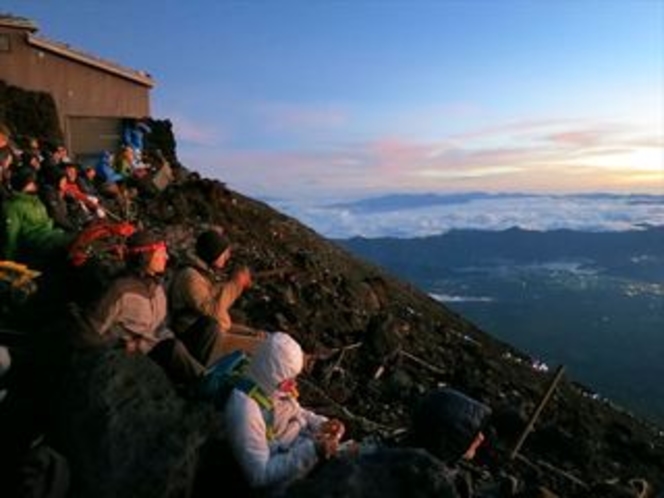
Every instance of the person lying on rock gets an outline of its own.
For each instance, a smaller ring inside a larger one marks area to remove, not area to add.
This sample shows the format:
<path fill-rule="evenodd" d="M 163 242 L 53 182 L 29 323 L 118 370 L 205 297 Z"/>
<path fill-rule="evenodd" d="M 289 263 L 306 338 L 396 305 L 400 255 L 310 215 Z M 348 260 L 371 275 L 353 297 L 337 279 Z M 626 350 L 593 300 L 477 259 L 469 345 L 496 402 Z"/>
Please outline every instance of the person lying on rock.
<path fill-rule="evenodd" d="M 485 438 L 482 430 L 491 415 L 491 409 L 486 405 L 452 388 L 442 388 L 431 392 L 424 397 L 415 408 L 412 416 L 411 441 L 413 446 L 424 448 L 447 464 L 453 464 L 463 459 L 468 460 L 472 459 Z"/>
<path fill-rule="evenodd" d="M 486 405 L 452 388 L 441 388 L 428 393 L 416 406 L 412 415 L 411 428 L 408 445 L 424 449 L 439 459 L 453 472 L 452 477 L 459 498 L 489 498 L 517 496 L 517 480 L 507 475 L 487 476 L 479 480 L 471 473 L 464 470 L 463 463 L 474 459 L 478 450 L 485 440 L 483 429 L 487 426 L 492 410 Z"/>
<path fill-rule="evenodd" d="M 231 257 L 231 245 L 227 238 L 215 230 L 208 230 L 201 233 L 196 240 L 195 253 L 174 275 L 170 288 L 170 305 L 172 309 L 173 327 L 176 333 L 181 333 L 193 326 L 202 317 L 207 317 L 215 321 L 221 335 L 221 346 L 224 353 L 229 353 L 238 349 L 251 354 L 265 338 L 265 333 L 232 322 L 229 311 L 233 304 L 252 283 L 251 273 L 245 266 L 234 272 L 229 280 L 223 280 L 219 274 Z"/>
<path fill-rule="evenodd" d="M 339 443 L 345 431 L 344 425 L 338 420 L 325 418 L 301 407 L 297 399 L 297 387 L 296 378 L 303 369 L 304 356 L 300 346 L 288 333 L 276 332 L 269 335 L 257 348 L 242 382 L 238 383 L 226 403 L 223 414 L 230 448 L 250 486 L 273 493 L 283 490 L 285 486 L 310 472 L 318 463 L 334 456 L 339 448 Z"/>
<path fill-rule="evenodd" d="M 168 262 L 167 246 L 163 239 L 150 231 L 138 231 L 128 239 L 126 259 L 127 273 L 117 278 L 86 318 L 92 332 L 97 334 L 96 343 L 121 346 L 129 353 L 141 353 L 147 355 L 161 366 L 175 383 L 188 384 L 198 379 L 205 371 L 205 367 L 220 356 L 220 342 L 215 330 L 202 327 L 177 339 L 167 325 L 167 305 L 166 294 L 161 280 Z"/>

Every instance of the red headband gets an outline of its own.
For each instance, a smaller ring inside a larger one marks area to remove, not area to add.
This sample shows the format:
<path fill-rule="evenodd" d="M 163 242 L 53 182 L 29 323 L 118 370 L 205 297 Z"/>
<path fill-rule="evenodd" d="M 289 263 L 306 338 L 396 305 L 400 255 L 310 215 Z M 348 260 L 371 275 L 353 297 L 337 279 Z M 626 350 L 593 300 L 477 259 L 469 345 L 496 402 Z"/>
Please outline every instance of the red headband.
<path fill-rule="evenodd" d="M 167 250 L 167 246 L 164 241 L 160 241 L 155 243 L 147 245 L 132 247 L 127 248 L 127 252 L 132 253 L 136 253 L 155 252 L 161 249 Z"/>

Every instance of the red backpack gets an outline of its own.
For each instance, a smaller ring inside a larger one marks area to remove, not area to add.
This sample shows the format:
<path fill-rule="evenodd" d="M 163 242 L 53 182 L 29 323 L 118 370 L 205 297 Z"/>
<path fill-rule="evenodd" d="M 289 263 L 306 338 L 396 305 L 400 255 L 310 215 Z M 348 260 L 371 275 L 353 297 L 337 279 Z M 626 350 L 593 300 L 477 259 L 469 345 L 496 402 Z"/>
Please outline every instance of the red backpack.
<path fill-rule="evenodd" d="M 82 266 L 91 259 L 104 260 L 113 260 L 120 261 L 124 259 L 125 245 L 126 239 L 136 231 L 136 227 L 132 224 L 128 222 L 114 222 L 102 219 L 90 224 L 81 232 L 70 246 L 68 252 L 69 258 L 72 265 L 76 267 Z"/>

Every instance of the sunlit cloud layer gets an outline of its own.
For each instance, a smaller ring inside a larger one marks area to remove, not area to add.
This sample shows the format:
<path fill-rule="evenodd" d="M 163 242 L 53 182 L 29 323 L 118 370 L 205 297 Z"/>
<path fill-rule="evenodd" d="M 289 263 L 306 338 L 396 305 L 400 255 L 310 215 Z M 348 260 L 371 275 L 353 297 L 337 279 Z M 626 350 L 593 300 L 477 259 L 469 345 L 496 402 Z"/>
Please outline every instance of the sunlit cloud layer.
<path fill-rule="evenodd" d="M 278 201 L 271 202 L 275 207 L 295 217 L 325 236 L 332 238 L 344 238 L 359 236 L 370 238 L 387 236 L 412 237 L 440 234 L 455 229 L 503 230 L 512 227 L 535 230 L 571 229 L 593 231 L 618 231 L 636 229 L 645 225 L 664 225 L 664 196 L 537 196 L 510 195 L 497 198 L 480 198 L 469 202 L 427 206 L 414 209 L 406 209 L 371 211 L 351 205 L 340 207 L 319 204 Z"/>

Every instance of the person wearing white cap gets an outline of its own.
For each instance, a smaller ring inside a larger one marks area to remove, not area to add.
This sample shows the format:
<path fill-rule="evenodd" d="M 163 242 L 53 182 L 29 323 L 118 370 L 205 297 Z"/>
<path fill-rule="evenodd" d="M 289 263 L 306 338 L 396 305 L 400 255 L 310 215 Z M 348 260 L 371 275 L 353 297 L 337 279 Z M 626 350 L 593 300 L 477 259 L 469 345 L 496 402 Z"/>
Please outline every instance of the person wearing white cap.
<path fill-rule="evenodd" d="M 303 477 L 319 463 L 336 454 L 345 429 L 339 420 L 325 418 L 301 407 L 297 400 L 296 378 L 302 370 L 304 361 L 302 349 L 296 341 L 286 333 L 274 332 L 256 350 L 244 379 L 231 393 L 224 410 L 224 422 L 228 430 L 228 438 L 231 450 L 250 486 L 254 488 L 264 488 L 271 491 L 279 490 L 294 480 Z"/>

